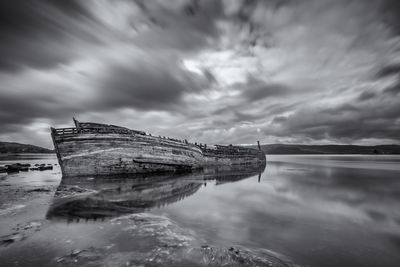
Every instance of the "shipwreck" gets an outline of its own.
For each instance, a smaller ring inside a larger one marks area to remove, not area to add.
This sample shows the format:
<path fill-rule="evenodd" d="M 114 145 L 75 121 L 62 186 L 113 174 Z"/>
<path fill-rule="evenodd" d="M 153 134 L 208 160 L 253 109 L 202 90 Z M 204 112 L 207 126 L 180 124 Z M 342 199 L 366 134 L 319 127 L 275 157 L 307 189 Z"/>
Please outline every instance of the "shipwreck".
<path fill-rule="evenodd" d="M 180 140 L 168 137 L 154 136 L 145 132 L 114 125 L 88 122 L 80 122 L 74 119 L 75 128 L 51 128 L 51 134 L 58 160 L 63 176 L 69 177 L 80 176 L 114 175 L 159 172 L 171 172 L 195 170 L 210 166 L 222 166 L 249 165 L 256 166 L 265 165 L 266 157 L 258 144 L 258 149 L 230 145 L 226 146 L 221 145 L 209 146 L 203 144 L 191 143 L 186 140 Z"/>

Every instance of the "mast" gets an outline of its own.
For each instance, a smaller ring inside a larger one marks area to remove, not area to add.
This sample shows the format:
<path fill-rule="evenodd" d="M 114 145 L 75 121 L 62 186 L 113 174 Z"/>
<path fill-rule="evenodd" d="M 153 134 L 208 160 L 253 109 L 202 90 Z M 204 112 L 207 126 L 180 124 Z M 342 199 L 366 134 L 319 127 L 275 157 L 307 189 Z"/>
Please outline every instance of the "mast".
<path fill-rule="evenodd" d="M 76 128 L 79 129 L 80 128 L 79 121 L 74 118 L 76 117 L 73 117 L 73 120 Z"/>

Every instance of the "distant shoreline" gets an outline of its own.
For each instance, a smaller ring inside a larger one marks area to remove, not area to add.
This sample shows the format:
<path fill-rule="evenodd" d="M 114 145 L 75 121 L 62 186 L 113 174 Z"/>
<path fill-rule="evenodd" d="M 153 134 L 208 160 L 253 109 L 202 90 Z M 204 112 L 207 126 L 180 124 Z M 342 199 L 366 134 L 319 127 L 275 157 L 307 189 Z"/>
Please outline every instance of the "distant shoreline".
<path fill-rule="evenodd" d="M 400 145 L 382 145 L 370 146 L 348 145 L 301 145 L 295 144 L 291 145 L 285 144 L 270 144 L 266 145 L 261 145 L 261 149 L 267 154 L 274 155 L 334 155 L 332 154 L 341 155 L 381 155 L 385 154 L 392 155 L 400 154 Z M 255 148 L 258 146 L 250 146 Z"/>
<path fill-rule="evenodd" d="M 310 145 L 288 144 L 267 144 L 261 145 L 261 149 L 268 155 L 334 155 L 332 154 L 341 155 L 379 155 L 384 154 L 393 155 L 400 154 L 400 145 L 380 145 L 370 146 L 348 145 Z M 9 154 L 20 154 L 24 153 L 41 154 L 51 154 L 55 153 L 54 150 L 28 144 L 23 144 L 12 142 L 0 142 L 0 155 L 3 157 Z M 258 148 L 258 146 L 254 145 L 247 147 Z"/>
<path fill-rule="evenodd" d="M 52 150 L 45 148 L 33 145 L 28 144 L 24 144 L 13 142 L 0 142 L 0 154 L 27 153 L 54 153 L 54 150 Z"/>

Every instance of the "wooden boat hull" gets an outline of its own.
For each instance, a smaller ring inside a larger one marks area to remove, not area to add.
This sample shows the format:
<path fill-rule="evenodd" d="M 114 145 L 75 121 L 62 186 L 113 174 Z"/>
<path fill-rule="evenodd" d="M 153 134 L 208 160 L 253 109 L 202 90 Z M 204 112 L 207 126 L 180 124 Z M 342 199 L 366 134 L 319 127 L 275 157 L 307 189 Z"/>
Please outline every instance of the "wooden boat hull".
<path fill-rule="evenodd" d="M 106 125 L 95 123 L 80 123 L 75 120 L 76 128 L 52 129 L 52 136 L 57 156 L 63 176 L 91 176 L 145 173 L 154 172 L 173 172 L 199 169 L 207 166 L 230 165 L 256 165 L 265 164 L 265 154 L 260 150 L 230 146 L 223 147 L 221 146 L 216 149 L 209 149 L 185 141 L 169 138 L 152 136 L 143 132 L 112 125 Z"/>
<path fill-rule="evenodd" d="M 229 165 L 227 166 L 238 165 L 243 165 L 258 166 L 265 165 L 266 162 L 265 155 L 262 151 L 258 151 L 254 149 L 229 148 L 228 148 L 222 151 L 214 150 L 209 150 L 207 149 L 203 150 L 204 162 L 204 166 L 222 166 Z"/>
<path fill-rule="evenodd" d="M 121 174 L 174 171 L 185 169 L 194 169 L 202 167 L 202 153 L 200 149 L 195 147 L 155 137 L 139 135 L 128 135 L 111 133 L 113 134 L 82 134 L 58 137 L 54 137 L 57 148 L 59 161 L 62 171 L 65 176 L 77 176 L 98 175 Z"/>

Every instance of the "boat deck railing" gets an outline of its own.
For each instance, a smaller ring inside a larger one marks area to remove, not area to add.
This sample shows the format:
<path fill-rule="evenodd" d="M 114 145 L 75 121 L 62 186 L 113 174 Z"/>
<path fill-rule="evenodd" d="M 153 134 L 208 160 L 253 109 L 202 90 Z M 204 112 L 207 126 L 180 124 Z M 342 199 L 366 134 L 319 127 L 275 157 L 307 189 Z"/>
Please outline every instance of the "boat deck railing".
<path fill-rule="evenodd" d="M 138 134 L 145 135 L 145 132 L 121 128 L 114 128 L 94 127 L 86 128 L 62 128 L 52 129 L 53 136 L 57 136 L 72 135 L 86 133 L 108 133 L 129 134 Z"/>
<path fill-rule="evenodd" d="M 129 128 L 117 127 L 83 127 L 73 127 L 71 128 L 51 128 L 52 134 L 54 137 L 63 136 L 67 136 L 85 133 L 90 134 L 102 133 L 105 134 L 109 133 L 126 134 L 135 134 L 153 136 L 149 132 L 147 135 L 146 132 L 128 129 Z M 154 136 L 152 137 L 156 138 L 182 143 L 194 146 L 201 148 L 197 143 L 191 143 L 186 140 L 181 140 L 173 138 L 162 136 Z"/>

